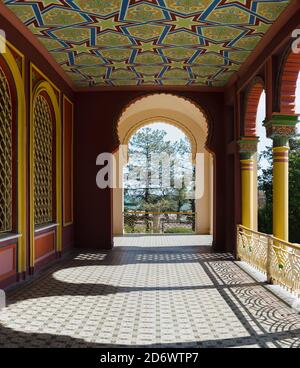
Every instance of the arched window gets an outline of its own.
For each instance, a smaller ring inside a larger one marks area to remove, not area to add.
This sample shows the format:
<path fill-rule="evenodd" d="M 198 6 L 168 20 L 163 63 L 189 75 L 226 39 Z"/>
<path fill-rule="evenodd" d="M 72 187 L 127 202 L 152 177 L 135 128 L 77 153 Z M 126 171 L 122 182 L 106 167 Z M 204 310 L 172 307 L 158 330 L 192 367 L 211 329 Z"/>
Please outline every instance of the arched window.
<path fill-rule="evenodd" d="M 13 207 L 12 195 L 13 189 L 13 169 L 12 160 L 13 122 L 12 100 L 8 81 L 4 71 L 0 65 L 0 233 L 12 231 L 13 225 L 12 217 Z"/>
<path fill-rule="evenodd" d="M 49 223 L 53 221 L 53 159 L 53 151 L 53 124 L 51 110 L 50 106 L 45 96 L 40 94 L 35 98 L 34 111 L 34 211 L 35 225 L 37 226 Z"/>

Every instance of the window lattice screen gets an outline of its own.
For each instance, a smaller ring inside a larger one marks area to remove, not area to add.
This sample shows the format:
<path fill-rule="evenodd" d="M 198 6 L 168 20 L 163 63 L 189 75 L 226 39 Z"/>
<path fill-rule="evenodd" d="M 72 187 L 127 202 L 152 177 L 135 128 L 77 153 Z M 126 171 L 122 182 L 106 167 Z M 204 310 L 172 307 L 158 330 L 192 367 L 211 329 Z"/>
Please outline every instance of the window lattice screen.
<path fill-rule="evenodd" d="M 34 203 L 35 225 L 42 225 L 53 221 L 53 209 L 52 180 L 53 140 L 53 127 L 50 108 L 46 99 L 41 94 L 35 99 L 34 110 Z"/>
<path fill-rule="evenodd" d="M 0 66 L 0 233 L 12 231 L 12 103 L 8 81 L 2 68 Z"/>

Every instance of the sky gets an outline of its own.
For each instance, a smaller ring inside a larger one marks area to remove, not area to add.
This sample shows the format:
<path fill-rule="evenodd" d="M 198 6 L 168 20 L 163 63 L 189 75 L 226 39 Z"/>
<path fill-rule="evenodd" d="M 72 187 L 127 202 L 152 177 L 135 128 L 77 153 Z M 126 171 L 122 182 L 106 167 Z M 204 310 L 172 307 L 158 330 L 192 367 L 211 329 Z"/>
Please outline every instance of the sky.
<path fill-rule="evenodd" d="M 180 140 L 180 139 L 185 137 L 185 133 L 173 125 L 161 122 L 156 122 L 158 123 L 154 123 L 147 126 L 148 127 L 154 130 L 158 130 L 157 129 L 161 130 L 165 130 L 167 133 L 165 139 L 170 141 L 173 142 Z"/>
<path fill-rule="evenodd" d="M 264 151 L 266 147 L 268 147 L 272 146 L 272 140 L 266 137 L 266 130 L 263 124 L 266 114 L 266 108 L 265 110 L 266 102 L 266 96 L 265 92 L 263 92 L 260 99 L 258 107 L 256 124 L 257 122 L 257 133 L 260 139 L 260 141 L 258 147 L 258 152 L 260 152 Z M 300 114 L 300 72 L 299 74 L 296 92 L 296 113 Z M 261 162 L 261 167 L 266 168 L 269 164 L 267 161 L 262 159 Z M 300 124 L 298 124 L 298 131 L 300 134 Z"/>
<path fill-rule="evenodd" d="M 263 92 L 260 99 L 257 112 L 257 117 L 256 121 L 257 127 L 257 134 L 260 138 L 259 144 L 258 147 L 258 151 L 261 152 L 267 147 L 270 147 L 272 144 L 272 140 L 266 137 L 266 130 L 264 126 L 263 125 L 263 121 L 265 120 L 266 114 L 266 95 L 264 90 Z"/>
<path fill-rule="evenodd" d="M 164 139 L 165 141 L 169 141 L 173 143 L 182 139 L 186 138 L 186 134 L 180 129 L 168 123 L 157 121 L 159 122 L 151 123 L 145 127 L 155 130 L 162 130 L 167 133 Z M 125 176 L 125 180 L 124 182 L 127 189 L 131 189 L 140 187 L 141 183 L 137 181 L 136 177 L 133 179 L 126 176 L 130 173 L 128 164 L 124 169 Z M 193 165 L 190 159 L 190 155 L 186 156 L 183 153 L 180 157 L 181 162 L 187 163 L 184 165 L 186 173 L 190 173 L 190 176 L 185 176 L 190 180 L 192 176 L 192 171 Z M 186 182 L 190 190 L 190 183 L 194 183 L 189 181 L 190 182 Z M 137 132 L 144 128 L 143 127 L 137 131 Z M 193 193 L 192 189 L 190 193 Z"/>
<path fill-rule="evenodd" d="M 266 114 L 265 106 L 266 102 L 266 97 L 265 92 L 263 92 L 258 106 L 257 118 L 258 136 L 260 137 L 259 150 L 260 152 L 264 150 L 265 147 L 273 145 L 272 144 L 272 140 L 267 138 L 265 129 L 262 124 Z M 298 79 L 296 94 L 296 113 L 300 114 L 300 77 Z M 298 127 L 298 132 L 299 130 L 299 125 Z M 300 76 L 300 72 L 299 75 Z"/>

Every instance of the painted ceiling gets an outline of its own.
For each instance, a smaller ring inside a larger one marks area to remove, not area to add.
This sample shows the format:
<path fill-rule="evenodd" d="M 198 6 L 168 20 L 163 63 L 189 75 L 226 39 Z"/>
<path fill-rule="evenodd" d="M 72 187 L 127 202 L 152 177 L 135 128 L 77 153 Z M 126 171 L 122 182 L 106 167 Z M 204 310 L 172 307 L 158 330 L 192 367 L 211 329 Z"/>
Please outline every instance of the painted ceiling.
<path fill-rule="evenodd" d="M 9 1 L 3 1 L 38 38 L 50 52 L 77 86 L 85 87 L 90 86 L 190 85 L 207 86 L 223 86 L 238 69 L 291 0 L 242 0 L 238 1 L 228 0 L 113 0 Z"/>

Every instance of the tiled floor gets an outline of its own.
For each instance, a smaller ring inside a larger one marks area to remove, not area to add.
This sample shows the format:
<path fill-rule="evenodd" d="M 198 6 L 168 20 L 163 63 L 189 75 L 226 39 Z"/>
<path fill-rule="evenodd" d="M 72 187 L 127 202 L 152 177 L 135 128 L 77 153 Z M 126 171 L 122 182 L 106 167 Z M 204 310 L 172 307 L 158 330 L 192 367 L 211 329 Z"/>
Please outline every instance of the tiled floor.
<path fill-rule="evenodd" d="M 0 346 L 15 347 L 118 347 L 122 346 L 161 347 L 300 347 L 300 316 L 269 291 L 264 285 L 255 281 L 234 262 L 229 254 L 211 254 L 210 247 L 203 245 L 210 242 L 210 237 L 182 236 L 167 236 L 163 237 L 129 237 L 116 239 L 116 246 L 112 252 L 82 252 L 52 267 L 26 286 L 8 294 L 9 307 L 0 312 Z"/>

